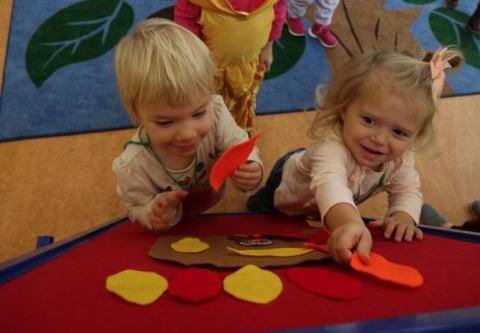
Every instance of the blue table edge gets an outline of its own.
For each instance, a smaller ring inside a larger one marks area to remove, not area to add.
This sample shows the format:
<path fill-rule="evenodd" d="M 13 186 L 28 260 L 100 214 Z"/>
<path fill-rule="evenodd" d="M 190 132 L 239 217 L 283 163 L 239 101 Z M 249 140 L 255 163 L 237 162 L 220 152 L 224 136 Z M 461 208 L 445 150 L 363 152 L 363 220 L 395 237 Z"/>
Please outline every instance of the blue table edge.
<path fill-rule="evenodd" d="M 320 332 L 337 333 L 354 332 L 358 333 L 369 332 L 387 332 L 392 333 L 415 332 L 466 332 L 480 331 L 480 306 L 475 306 L 445 311 L 422 313 L 406 316 L 401 316 L 375 320 L 353 322 L 331 325 L 320 326 L 274 331 L 285 333 L 307 333 Z M 4 262 L 0 264 L 0 286 L 17 277 L 67 252 L 123 223 L 129 221 L 125 215 L 112 221 L 107 222 L 90 230 L 71 237 L 42 247 L 28 253 Z M 465 241 L 480 243 L 480 233 L 426 226 L 419 226 L 425 234 Z M 247 215 L 253 213 L 241 212 L 239 213 L 209 213 L 204 215 Z M 366 223 L 372 219 L 364 218 Z"/>

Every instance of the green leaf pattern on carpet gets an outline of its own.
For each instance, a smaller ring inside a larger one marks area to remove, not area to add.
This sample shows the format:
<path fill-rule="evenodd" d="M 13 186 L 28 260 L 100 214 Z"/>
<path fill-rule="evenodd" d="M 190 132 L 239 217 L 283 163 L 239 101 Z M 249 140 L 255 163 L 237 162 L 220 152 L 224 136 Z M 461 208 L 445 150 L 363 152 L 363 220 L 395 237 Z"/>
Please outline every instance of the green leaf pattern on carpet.
<path fill-rule="evenodd" d="M 56 71 L 65 66 L 75 63 L 82 62 L 96 58 L 110 51 L 128 31 L 133 24 L 134 18 L 134 11 L 130 5 L 120 0 L 87 0 L 74 4 L 59 11 L 46 20 L 36 31 L 29 42 L 26 53 L 26 65 L 29 76 L 34 84 L 38 88 Z"/>
<path fill-rule="evenodd" d="M 282 37 L 274 43 L 273 52 L 274 61 L 270 70 L 265 76 L 265 80 L 271 79 L 281 75 L 290 70 L 301 58 L 306 46 L 305 36 L 293 36 L 288 31 L 288 27 L 286 24 L 283 26 Z"/>
<path fill-rule="evenodd" d="M 480 69 L 480 40 L 479 36 L 475 36 L 468 32 L 465 27 L 471 15 L 456 10 L 453 10 L 443 7 L 433 10 L 429 17 L 429 22 L 431 30 L 441 45 L 458 45 L 462 51 L 465 57 L 466 63 L 476 68 Z"/>

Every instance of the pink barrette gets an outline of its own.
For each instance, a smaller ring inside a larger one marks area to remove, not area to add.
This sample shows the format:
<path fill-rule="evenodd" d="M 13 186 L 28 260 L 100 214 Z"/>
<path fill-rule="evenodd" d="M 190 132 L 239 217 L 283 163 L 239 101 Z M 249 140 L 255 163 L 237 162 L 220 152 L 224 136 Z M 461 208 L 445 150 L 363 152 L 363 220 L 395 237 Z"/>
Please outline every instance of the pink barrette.
<path fill-rule="evenodd" d="M 436 54 L 436 56 L 430 61 L 430 65 L 432 84 L 432 88 L 436 93 L 438 98 L 440 98 L 442 93 L 445 79 L 445 74 L 444 69 L 451 68 L 449 61 L 451 58 L 442 61 L 442 57 L 447 49 L 446 47 Z"/>

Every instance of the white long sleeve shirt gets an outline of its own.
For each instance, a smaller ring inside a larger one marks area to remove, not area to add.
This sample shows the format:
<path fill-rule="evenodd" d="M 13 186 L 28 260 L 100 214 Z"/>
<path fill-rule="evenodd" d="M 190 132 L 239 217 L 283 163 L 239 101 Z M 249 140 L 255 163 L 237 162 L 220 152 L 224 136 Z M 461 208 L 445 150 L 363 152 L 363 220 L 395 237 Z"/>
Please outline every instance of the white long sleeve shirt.
<path fill-rule="evenodd" d="M 209 179 L 211 170 L 214 164 L 223 153 L 231 147 L 241 142 L 248 140 L 247 132 L 238 127 L 220 96 L 214 95 L 212 99 L 212 127 L 210 132 L 203 140 L 197 151 L 197 160 L 183 170 L 177 170 L 167 169 L 172 176 L 189 191 L 188 197 L 183 199 L 174 219 L 168 223 L 168 227 L 174 225 L 181 220 L 208 210 L 223 198 L 225 190 L 225 182 L 219 191 L 215 192 L 210 185 Z M 127 213 L 131 221 L 137 221 L 148 228 L 152 228 L 150 221 L 151 208 L 156 199 L 167 191 L 181 189 L 178 185 L 170 178 L 159 163 L 146 147 L 138 144 L 128 144 L 122 154 L 113 161 L 113 170 L 117 178 L 117 192 L 122 199 L 127 209 Z M 255 147 L 247 160 L 257 162 L 261 165 L 263 174 L 263 164 L 259 156 L 259 150 Z M 140 142 L 141 126 L 130 141 Z M 257 188 L 245 194 L 250 195 L 256 192 Z M 193 184 L 196 178 L 198 183 Z"/>
<path fill-rule="evenodd" d="M 387 216 L 396 211 L 407 212 L 418 225 L 423 199 L 420 189 L 420 180 L 414 165 L 414 155 L 412 151 L 408 151 L 398 159 L 385 163 L 383 168 L 380 172 L 358 165 L 354 158 L 339 135 L 334 130 L 326 132 L 305 151 L 292 155 L 285 163 L 281 183 L 275 192 L 274 204 L 278 210 L 290 216 L 299 215 L 321 215 L 322 221 L 330 208 L 339 203 L 349 203 L 354 207 L 368 198 L 384 191 L 388 193 L 389 206 Z"/>

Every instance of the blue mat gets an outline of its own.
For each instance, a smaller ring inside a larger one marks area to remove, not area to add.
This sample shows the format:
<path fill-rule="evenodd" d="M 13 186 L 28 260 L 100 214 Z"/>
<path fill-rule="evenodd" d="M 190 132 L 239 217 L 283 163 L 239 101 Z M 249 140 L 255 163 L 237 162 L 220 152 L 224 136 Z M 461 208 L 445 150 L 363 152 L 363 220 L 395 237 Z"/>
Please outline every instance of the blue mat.
<path fill-rule="evenodd" d="M 15 0 L 13 10 L 0 107 L 0 142 L 23 139 L 104 131 L 130 128 L 131 124 L 122 107 L 117 91 L 113 67 L 114 48 L 119 39 L 140 21 L 150 16 L 172 17 L 173 0 L 148 1 L 144 0 L 115 0 L 57 1 Z M 330 73 L 325 50 L 317 41 L 309 37 L 295 38 L 284 32 L 282 39 L 274 47 L 274 67 L 258 93 L 257 115 L 297 111 L 312 108 L 315 86 L 319 83 L 326 83 Z M 447 11 L 442 0 L 431 1 L 427 0 L 387 0 L 385 6 L 387 10 L 421 8 L 421 13 L 410 30 L 423 49 L 435 49 L 441 44 L 461 41 L 467 48 L 467 64 L 461 73 L 447 78 L 456 95 L 480 93 L 480 39 L 471 37 L 463 28 L 470 14 L 474 12 L 477 1 L 461 1 L 456 11 Z M 446 35 L 444 29 L 449 31 Z"/>

